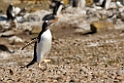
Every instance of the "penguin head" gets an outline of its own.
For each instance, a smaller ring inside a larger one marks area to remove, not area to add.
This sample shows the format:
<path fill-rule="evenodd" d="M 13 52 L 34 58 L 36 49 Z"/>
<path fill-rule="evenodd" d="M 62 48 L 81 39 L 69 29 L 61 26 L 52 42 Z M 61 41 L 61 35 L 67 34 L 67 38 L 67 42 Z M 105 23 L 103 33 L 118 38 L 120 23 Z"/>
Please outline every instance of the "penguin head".
<path fill-rule="evenodd" d="M 52 0 L 50 5 L 50 9 L 51 9 L 57 6 L 58 3 L 63 3 L 63 1 L 61 0 Z"/>
<path fill-rule="evenodd" d="M 8 7 L 8 8 L 12 8 L 11 9 L 14 7 L 13 3 L 10 3 Z"/>
<path fill-rule="evenodd" d="M 9 11 L 11 9 L 12 11 L 13 5 L 11 2 L 8 7 Z"/>
<path fill-rule="evenodd" d="M 42 30 L 43 32 L 47 30 L 48 29 L 48 25 L 49 26 L 53 23 L 57 22 L 57 20 L 55 19 L 51 20 L 45 20 L 42 26 Z"/>
<path fill-rule="evenodd" d="M 10 3 L 9 6 L 13 6 L 13 3 Z"/>
<path fill-rule="evenodd" d="M 44 24 L 46 24 L 46 26 L 48 26 L 52 24 L 53 23 L 57 22 L 57 20 L 55 19 L 51 20 L 46 20 L 45 19 Z"/>

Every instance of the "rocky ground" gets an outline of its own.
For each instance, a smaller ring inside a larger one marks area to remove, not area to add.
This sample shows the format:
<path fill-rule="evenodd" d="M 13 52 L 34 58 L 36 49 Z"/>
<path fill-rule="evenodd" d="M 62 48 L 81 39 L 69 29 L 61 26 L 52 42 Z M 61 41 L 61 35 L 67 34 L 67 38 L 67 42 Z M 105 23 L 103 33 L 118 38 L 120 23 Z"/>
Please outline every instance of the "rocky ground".
<path fill-rule="evenodd" d="M 124 39 L 123 41 L 124 35 L 123 30 L 112 30 L 114 31 L 109 31 L 102 33 L 89 34 L 85 35 L 69 34 L 63 34 L 59 36 L 61 37 L 55 37 L 54 35 L 53 42 L 53 43 L 51 51 L 47 58 L 51 60 L 50 62 L 46 63 L 47 67 L 43 69 L 39 69 L 36 64 L 28 68 L 21 68 L 24 66 L 29 63 L 32 59 L 33 53 L 33 46 L 30 46 L 23 50 L 21 50 L 21 47 L 25 46 L 24 45 L 24 43 L 20 45 L 9 45 L 7 42 L 6 38 L 0 38 L 1 44 L 4 44 L 11 48 L 10 49 L 10 50 L 14 49 L 15 53 L 11 54 L 3 52 L 0 54 L 3 55 L 0 59 L 0 82 L 3 83 L 50 83 L 48 82 L 55 83 L 124 83 L 124 68 L 123 70 L 124 62 Z M 22 35 L 26 37 L 27 37 L 28 41 L 30 40 L 28 35 Z M 21 34 L 20 37 L 22 36 Z"/>
<path fill-rule="evenodd" d="M 123 41 L 124 35 L 124 30 L 123 26 L 119 25 L 118 26 L 118 27 L 122 26 L 119 30 L 115 25 L 115 29 L 108 30 L 110 29 L 101 30 L 100 29 L 98 33 L 93 33 L 89 32 L 84 34 L 85 33 L 78 33 L 80 34 L 75 33 L 75 27 L 76 26 L 72 25 L 74 23 L 82 22 L 82 16 L 78 16 L 78 15 L 82 15 L 81 13 L 76 15 L 74 14 L 75 18 L 73 17 L 69 14 L 68 17 L 70 16 L 71 21 L 68 21 L 72 23 L 72 24 L 67 24 L 64 18 L 65 22 L 61 21 L 58 21 L 58 24 L 53 26 L 51 30 L 53 35 L 52 49 L 47 57 L 50 61 L 51 62 L 46 63 L 42 63 L 44 67 L 43 69 L 38 68 L 38 65 L 36 64 L 33 65 L 28 68 L 24 68 L 24 66 L 30 62 L 32 60 L 33 56 L 33 44 L 29 46 L 23 50 L 21 50 L 22 47 L 33 38 L 37 36 L 36 35 L 30 34 L 26 30 L 24 31 L 20 28 L 16 29 L 19 31 L 14 34 L 14 35 L 24 40 L 24 42 L 18 43 L 10 43 L 8 39 L 12 36 L 1 36 L 0 39 L 0 45 L 4 45 L 8 47 L 10 51 L 14 51 L 14 53 L 10 53 L 2 51 L 0 51 L 0 83 L 124 83 L 124 39 Z M 86 20 L 87 21 L 88 20 L 94 18 L 92 17 Z M 63 18 L 67 16 L 66 14 Z M 85 24 L 83 22 L 82 26 Z M 0 34 L 2 33 L 0 30 Z M 32 25 L 34 24 L 29 23 Z M 66 20 L 68 20 L 67 17 Z M 76 20 L 78 19 L 79 21 Z M 1 46 L 0 49 L 1 50 Z"/>

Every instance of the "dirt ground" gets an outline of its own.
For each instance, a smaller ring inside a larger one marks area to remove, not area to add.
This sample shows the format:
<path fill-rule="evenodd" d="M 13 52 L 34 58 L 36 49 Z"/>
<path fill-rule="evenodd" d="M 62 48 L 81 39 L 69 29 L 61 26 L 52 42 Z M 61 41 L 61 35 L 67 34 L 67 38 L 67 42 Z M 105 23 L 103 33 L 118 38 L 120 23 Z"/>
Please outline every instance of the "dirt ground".
<path fill-rule="evenodd" d="M 53 31 L 53 39 L 52 48 L 47 58 L 47 59 L 52 60 L 49 62 L 42 65 L 46 68 L 42 69 L 39 69 L 37 64 L 35 64 L 28 68 L 22 68 L 32 60 L 33 52 L 33 44 L 32 46 L 28 46 L 26 49 L 22 50 L 21 51 L 21 47 L 23 47 L 25 43 L 21 44 L 13 45 L 8 44 L 7 37 L 1 37 L 0 40 L 0 44 L 3 44 L 9 47 L 10 50 L 15 50 L 15 53 L 11 54 L 7 53 L 4 53 L 4 57 L 0 57 L 0 83 L 124 83 L 124 68 L 123 70 L 124 62 L 124 39 L 123 41 L 124 35 L 123 30 L 115 30 L 111 31 L 108 31 L 100 33 L 82 35 L 69 33 L 58 33 Z M 27 40 L 26 39 L 27 43 L 33 35 L 27 35 L 24 33 L 17 35 L 22 38 L 26 38 Z"/>

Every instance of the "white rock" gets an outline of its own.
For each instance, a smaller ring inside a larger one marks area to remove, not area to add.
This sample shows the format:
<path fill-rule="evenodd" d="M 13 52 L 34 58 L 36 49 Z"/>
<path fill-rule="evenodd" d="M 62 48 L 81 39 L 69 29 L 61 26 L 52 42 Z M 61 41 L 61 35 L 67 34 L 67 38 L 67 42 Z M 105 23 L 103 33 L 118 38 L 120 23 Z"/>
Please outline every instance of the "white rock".
<path fill-rule="evenodd" d="M 121 3 L 122 2 L 117 1 L 116 4 L 118 8 L 120 8 L 124 7 Z"/>
<path fill-rule="evenodd" d="M 8 39 L 9 41 L 9 43 L 21 43 L 25 41 L 20 38 L 16 36 L 13 36 Z"/>
<path fill-rule="evenodd" d="M 3 33 L 0 33 L 0 36 L 11 36 L 15 34 L 15 32 L 13 31 L 7 31 Z"/>

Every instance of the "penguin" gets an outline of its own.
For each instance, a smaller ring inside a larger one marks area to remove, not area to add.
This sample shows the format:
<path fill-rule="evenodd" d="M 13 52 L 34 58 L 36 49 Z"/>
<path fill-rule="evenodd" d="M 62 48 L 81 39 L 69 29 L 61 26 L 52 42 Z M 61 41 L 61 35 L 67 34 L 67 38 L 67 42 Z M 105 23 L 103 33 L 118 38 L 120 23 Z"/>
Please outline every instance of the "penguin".
<path fill-rule="evenodd" d="M 106 2 L 106 0 L 103 0 L 102 5 L 101 3 L 101 7 L 105 8 Z"/>
<path fill-rule="evenodd" d="M 103 7 L 101 8 L 109 9 L 109 6 L 111 2 L 111 0 L 94 0 L 94 3 L 97 5 Z"/>
<path fill-rule="evenodd" d="M 107 9 L 111 8 L 109 6 L 112 0 L 104 0 L 102 5 L 100 6 L 106 9 Z"/>
<path fill-rule="evenodd" d="M 17 23 L 17 19 L 16 18 L 19 13 L 21 10 L 19 7 L 14 7 L 12 3 L 8 6 L 6 13 L 7 15 L 7 21 L 9 21 L 12 28 L 13 27 L 17 27 L 18 26 Z"/>
<path fill-rule="evenodd" d="M 44 59 L 45 59 L 49 52 L 51 48 L 52 41 L 52 37 L 51 32 L 49 28 L 49 26 L 53 23 L 57 21 L 55 20 L 47 20 L 45 21 L 44 22 L 42 26 L 42 30 L 39 34 L 37 38 L 36 37 L 37 40 L 34 45 L 34 55 L 33 59 L 30 63 L 26 65 L 27 68 L 32 65 L 36 62 L 38 63 L 38 67 L 41 68 L 43 67 L 40 65 L 41 61 L 42 63 Z"/>
<path fill-rule="evenodd" d="M 93 1 L 97 7 L 98 6 L 104 7 L 105 5 L 106 0 L 95 0 Z"/>
<path fill-rule="evenodd" d="M 52 2 L 50 6 L 50 9 L 53 9 L 53 14 L 52 12 L 53 16 L 57 16 L 58 17 L 61 11 L 64 6 L 64 2 L 61 0 L 52 0 Z"/>
<path fill-rule="evenodd" d="M 79 8 L 84 8 L 86 4 L 86 0 L 69 0 L 69 5 L 73 7 L 74 8 L 81 7 Z"/>
<path fill-rule="evenodd" d="M 12 3 L 10 4 L 9 5 L 6 12 L 7 16 L 7 19 L 8 21 L 16 19 L 15 18 L 15 14 L 13 12 L 14 7 Z"/>
<path fill-rule="evenodd" d="M 72 7 L 78 7 L 79 0 L 72 0 Z"/>
<path fill-rule="evenodd" d="M 17 15 L 20 15 L 18 14 L 22 12 L 22 10 L 18 7 L 14 7 L 12 3 L 10 4 L 9 5 L 6 12 L 8 22 L 9 21 L 11 20 L 11 21 L 15 20 Z"/>

